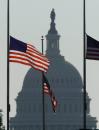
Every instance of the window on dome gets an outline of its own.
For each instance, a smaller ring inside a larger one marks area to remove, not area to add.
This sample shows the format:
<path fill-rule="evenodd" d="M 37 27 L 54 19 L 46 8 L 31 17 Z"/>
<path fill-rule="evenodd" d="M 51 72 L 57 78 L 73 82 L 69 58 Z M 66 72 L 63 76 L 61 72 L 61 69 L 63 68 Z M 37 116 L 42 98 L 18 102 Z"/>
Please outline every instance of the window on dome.
<path fill-rule="evenodd" d="M 36 104 L 33 104 L 33 112 L 36 112 Z"/>
<path fill-rule="evenodd" d="M 65 82 L 64 81 L 64 79 L 61 79 L 61 83 Z"/>
<path fill-rule="evenodd" d="M 52 84 L 54 81 L 54 79 L 52 79 Z"/>
<path fill-rule="evenodd" d="M 50 125 L 50 130 L 53 130 L 54 128 L 54 126 L 52 125 Z"/>
<path fill-rule="evenodd" d="M 57 48 L 59 48 L 59 41 L 57 39 Z"/>
<path fill-rule="evenodd" d="M 56 83 L 59 83 L 59 79 L 56 79 Z"/>
<path fill-rule="evenodd" d="M 79 111 L 78 110 L 78 106 L 79 105 L 75 104 L 75 112 Z"/>
<path fill-rule="evenodd" d="M 51 47 L 54 48 L 54 43 L 53 44 L 52 42 Z"/>
<path fill-rule="evenodd" d="M 69 80 L 66 78 L 65 80 L 68 85 Z"/>
<path fill-rule="evenodd" d="M 45 111 L 48 112 L 48 106 L 49 105 L 45 104 Z"/>
<path fill-rule="evenodd" d="M 60 112 L 60 103 L 57 108 L 57 111 Z"/>
<path fill-rule="evenodd" d="M 62 130 L 62 125 L 58 125 L 57 128 L 57 130 Z"/>
<path fill-rule="evenodd" d="M 64 112 L 67 112 L 67 104 L 64 104 Z"/>
<path fill-rule="evenodd" d="M 69 111 L 71 114 L 72 110 L 72 104 L 69 104 Z"/>
<path fill-rule="evenodd" d="M 36 129 L 41 130 L 41 129 L 40 125 L 36 125 Z"/>
<path fill-rule="evenodd" d="M 40 82 L 38 78 L 37 81 L 38 84 Z"/>

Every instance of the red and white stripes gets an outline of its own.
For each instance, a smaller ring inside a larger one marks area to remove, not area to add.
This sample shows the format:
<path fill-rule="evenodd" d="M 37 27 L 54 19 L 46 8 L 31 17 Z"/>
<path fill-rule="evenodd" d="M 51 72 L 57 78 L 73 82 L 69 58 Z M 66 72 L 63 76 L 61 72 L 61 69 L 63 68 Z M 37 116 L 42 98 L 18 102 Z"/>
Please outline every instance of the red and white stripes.
<path fill-rule="evenodd" d="M 26 52 L 22 52 L 15 50 L 10 50 L 9 55 L 9 61 L 12 62 L 20 63 L 26 65 L 30 66 L 38 70 L 42 71 L 47 72 L 49 64 L 49 62 L 47 58 L 45 58 L 47 57 L 41 54 L 43 53 L 41 53 L 33 46 L 29 44 L 27 44 L 27 48 Z"/>
<path fill-rule="evenodd" d="M 52 106 L 53 111 L 55 112 L 57 105 L 57 100 L 56 100 L 54 95 L 52 91 L 48 86 L 47 83 L 44 83 L 44 93 L 50 96 L 51 100 Z"/>

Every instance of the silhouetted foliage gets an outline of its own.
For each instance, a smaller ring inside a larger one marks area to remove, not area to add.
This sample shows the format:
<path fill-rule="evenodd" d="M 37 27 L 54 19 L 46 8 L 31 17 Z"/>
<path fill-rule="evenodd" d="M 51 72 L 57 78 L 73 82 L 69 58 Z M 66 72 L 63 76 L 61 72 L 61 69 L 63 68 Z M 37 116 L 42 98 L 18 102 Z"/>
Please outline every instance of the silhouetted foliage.
<path fill-rule="evenodd" d="M 2 112 L 1 108 L 0 111 L 0 130 L 5 130 L 5 127 L 3 125 Z"/>

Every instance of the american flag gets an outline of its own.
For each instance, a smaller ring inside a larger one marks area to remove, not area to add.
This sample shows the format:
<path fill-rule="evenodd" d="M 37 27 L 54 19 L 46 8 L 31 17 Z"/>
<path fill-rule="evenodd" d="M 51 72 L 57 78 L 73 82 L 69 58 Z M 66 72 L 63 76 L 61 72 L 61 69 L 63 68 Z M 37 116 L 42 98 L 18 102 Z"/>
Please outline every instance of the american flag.
<path fill-rule="evenodd" d="M 14 62 L 22 64 L 27 65 L 41 71 L 46 72 L 47 72 L 49 64 L 49 61 L 46 56 L 45 56 L 36 49 L 33 45 L 29 44 L 27 44 L 23 42 L 12 37 L 10 37 L 10 45 L 9 56 L 9 60 L 10 62 Z"/>
<path fill-rule="evenodd" d="M 91 37 L 87 35 L 87 47 L 86 58 L 89 59 L 95 60 L 99 60 L 99 41 L 98 41 Z"/>
<path fill-rule="evenodd" d="M 46 77 L 43 75 L 44 81 L 44 93 L 50 96 L 51 100 L 52 106 L 53 111 L 55 112 L 57 105 L 57 101 L 54 95 L 54 94 L 51 89 L 48 81 Z"/>

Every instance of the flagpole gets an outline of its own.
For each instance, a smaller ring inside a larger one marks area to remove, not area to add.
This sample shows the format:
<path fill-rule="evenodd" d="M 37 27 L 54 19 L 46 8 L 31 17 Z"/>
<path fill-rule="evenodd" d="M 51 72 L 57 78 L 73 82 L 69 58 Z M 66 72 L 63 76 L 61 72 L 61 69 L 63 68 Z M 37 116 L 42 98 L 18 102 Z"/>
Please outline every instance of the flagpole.
<path fill-rule="evenodd" d="M 7 130 L 9 130 L 9 114 L 10 110 L 9 97 L 9 2 L 10 4 L 9 0 L 7 2 Z"/>
<path fill-rule="evenodd" d="M 83 0 L 83 40 L 84 44 L 83 53 L 83 75 L 84 85 L 84 89 L 83 102 L 83 128 L 86 129 L 86 106 L 87 108 L 86 103 L 86 11 L 85 0 Z"/>
<path fill-rule="evenodd" d="M 42 70 L 42 117 L 43 117 L 42 121 L 44 121 L 42 123 L 43 127 L 42 125 L 43 130 L 45 130 L 45 102 L 44 89 L 44 76 L 43 78 L 44 72 Z M 43 42 L 44 40 L 43 35 L 41 40 L 42 42 L 42 55 L 44 53 L 43 50 Z"/>

